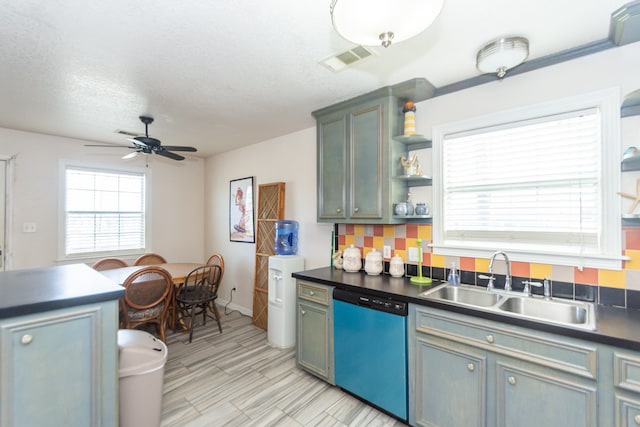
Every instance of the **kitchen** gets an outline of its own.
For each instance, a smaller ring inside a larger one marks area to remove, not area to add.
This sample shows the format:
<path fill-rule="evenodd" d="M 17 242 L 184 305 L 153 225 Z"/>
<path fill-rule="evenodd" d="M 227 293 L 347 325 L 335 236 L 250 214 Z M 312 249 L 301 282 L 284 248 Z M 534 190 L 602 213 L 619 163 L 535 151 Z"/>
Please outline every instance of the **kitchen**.
<path fill-rule="evenodd" d="M 223 299 L 229 299 L 231 288 L 237 287 L 231 306 L 247 314 L 251 314 L 253 274 L 253 245 L 229 242 L 226 228 L 228 204 L 227 197 L 229 180 L 254 175 L 259 183 L 282 181 L 287 182 L 286 201 L 286 217 L 300 222 L 300 254 L 306 258 L 306 269 L 328 265 L 328 250 L 332 226 L 316 223 L 316 194 L 316 162 L 315 155 L 316 133 L 315 126 L 303 130 L 277 137 L 201 160 L 190 161 L 188 168 L 157 162 L 153 163 L 153 248 L 159 248 L 170 260 L 179 261 L 203 258 L 203 254 L 218 251 L 224 253 L 227 264 L 232 266 L 226 274 L 221 291 Z M 441 96 L 417 103 L 416 128 L 427 134 L 434 125 L 492 112 L 617 86 L 622 97 L 638 88 L 636 69 L 640 69 L 640 47 L 635 43 L 514 76 Z M 11 268 L 16 269 L 53 265 L 57 258 L 57 216 L 50 214 L 58 209 L 58 162 L 61 158 L 94 162 L 101 158 L 92 151 L 79 149 L 86 141 L 3 128 L 0 132 L 0 153 L 9 156 L 16 155 L 12 205 L 14 214 L 12 222 L 13 243 Z M 638 291 L 640 269 L 633 260 L 624 271 L 601 271 L 596 282 L 573 278 L 574 282 L 627 291 Z M 620 151 L 637 143 L 640 119 L 636 116 L 621 119 Z M 632 172 L 621 175 L 621 190 L 633 192 L 637 174 Z M 286 175 L 266 162 L 267 158 L 295 159 L 287 163 Z M 172 236 L 160 232 L 162 225 L 171 223 L 175 234 L 184 236 L 183 243 L 176 244 Z M 22 225 L 26 222 L 38 223 L 38 233 L 23 233 Z M 178 213 L 170 206 L 195 206 L 189 210 Z M 114 161 L 110 156 L 108 163 L 113 165 Z M 623 211 L 628 207 L 623 200 Z"/>

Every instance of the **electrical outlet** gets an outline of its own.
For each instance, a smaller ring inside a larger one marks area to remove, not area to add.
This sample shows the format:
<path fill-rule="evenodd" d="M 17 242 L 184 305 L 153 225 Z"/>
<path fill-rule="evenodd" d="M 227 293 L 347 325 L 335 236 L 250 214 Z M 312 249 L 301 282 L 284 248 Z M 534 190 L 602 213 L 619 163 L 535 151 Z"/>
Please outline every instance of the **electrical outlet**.
<path fill-rule="evenodd" d="M 231 291 L 232 291 L 232 292 L 237 290 L 236 286 L 235 288 L 234 286 Z"/>
<path fill-rule="evenodd" d="M 383 258 L 387 259 L 391 258 L 391 249 L 389 245 L 384 245 L 383 248 Z"/>
<path fill-rule="evenodd" d="M 23 232 L 26 233 L 33 233 L 37 231 L 37 224 L 33 222 L 27 222 L 23 223 Z"/>
<path fill-rule="evenodd" d="M 416 247 L 410 247 L 408 250 L 408 261 L 411 262 L 418 262 L 419 254 L 418 248 Z"/>

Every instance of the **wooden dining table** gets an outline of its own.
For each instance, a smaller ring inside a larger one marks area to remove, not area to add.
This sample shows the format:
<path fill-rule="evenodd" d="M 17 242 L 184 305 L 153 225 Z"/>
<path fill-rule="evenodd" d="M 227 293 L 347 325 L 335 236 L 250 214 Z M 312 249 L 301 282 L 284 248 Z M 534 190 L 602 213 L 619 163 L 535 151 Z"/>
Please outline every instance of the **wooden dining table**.
<path fill-rule="evenodd" d="M 173 262 L 158 264 L 153 266 L 160 267 L 166 270 L 171 275 L 174 286 L 174 291 L 171 300 L 171 305 L 168 311 L 169 315 L 168 322 L 171 328 L 175 330 L 185 330 L 184 325 L 180 322 L 175 322 L 175 288 L 183 283 L 189 273 L 195 269 L 204 265 L 203 263 L 197 263 L 181 262 L 177 263 Z M 127 278 L 135 272 L 143 268 L 152 266 L 151 265 L 141 265 L 137 266 L 131 266 L 101 271 L 99 272 L 114 282 L 122 286 Z"/>

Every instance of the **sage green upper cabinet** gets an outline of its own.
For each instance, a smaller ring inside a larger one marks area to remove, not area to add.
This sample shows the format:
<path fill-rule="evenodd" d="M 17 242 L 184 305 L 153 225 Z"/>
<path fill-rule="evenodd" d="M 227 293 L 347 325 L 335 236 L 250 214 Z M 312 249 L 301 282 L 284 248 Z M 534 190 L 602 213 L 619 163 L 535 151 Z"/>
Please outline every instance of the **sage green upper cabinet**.
<path fill-rule="evenodd" d="M 424 79 L 413 79 L 396 85 L 385 87 L 350 100 L 312 112 L 317 121 L 317 216 L 318 222 L 376 224 L 399 223 L 407 220 L 393 216 L 394 204 L 406 200 L 408 182 L 391 178 L 402 173 L 399 159 L 406 151 L 406 146 L 393 138 L 403 132 L 404 121 L 403 106 L 408 99 L 418 103 L 433 95 L 433 86 Z"/>

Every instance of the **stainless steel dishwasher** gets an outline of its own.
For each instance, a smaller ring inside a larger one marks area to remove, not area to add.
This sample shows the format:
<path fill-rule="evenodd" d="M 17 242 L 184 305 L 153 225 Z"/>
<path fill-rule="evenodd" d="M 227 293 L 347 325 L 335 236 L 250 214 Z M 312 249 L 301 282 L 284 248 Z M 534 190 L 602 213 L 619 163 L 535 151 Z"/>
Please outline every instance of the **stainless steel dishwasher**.
<path fill-rule="evenodd" d="M 334 304 L 334 347 L 335 381 L 336 385 L 381 409 L 403 420 L 407 420 L 408 412 L 407 343 L 407 320 L 408 308 L 406 303 L 356 292 L 335 289 L 333 294 Z"/>

